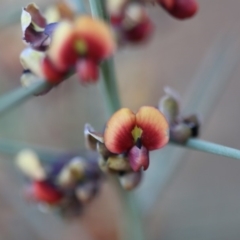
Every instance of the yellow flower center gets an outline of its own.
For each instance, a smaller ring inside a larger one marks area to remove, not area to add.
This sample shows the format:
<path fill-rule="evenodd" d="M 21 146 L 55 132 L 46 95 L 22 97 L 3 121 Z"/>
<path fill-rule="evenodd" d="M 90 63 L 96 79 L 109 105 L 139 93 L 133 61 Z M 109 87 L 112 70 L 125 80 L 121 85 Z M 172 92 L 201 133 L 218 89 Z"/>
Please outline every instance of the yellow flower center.
<path fill-rule="evenodd" d="M 141 139 L 142 131 L 143 133 L 142 129 L 136 126 L 135 126 L 131 133 L 133 137 L 135 144 L 140 137 Z"/>
<path fill-rule="evenodd" d="M 83 40 L 77 40 L 75 43 L 74 47 L 77 52 L 82 55 L 82 54 L 86 54 L 88 46 L 87 48 L 87 46 L 86 42 Z"/>

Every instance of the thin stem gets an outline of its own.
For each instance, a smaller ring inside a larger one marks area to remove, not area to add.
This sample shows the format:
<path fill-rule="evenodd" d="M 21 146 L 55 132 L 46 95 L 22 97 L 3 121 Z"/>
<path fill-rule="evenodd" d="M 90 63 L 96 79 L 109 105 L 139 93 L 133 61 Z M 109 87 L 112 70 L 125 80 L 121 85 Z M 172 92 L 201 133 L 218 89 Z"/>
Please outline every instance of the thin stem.
<path fill-rule="evenodd" d="M 118 192 L 123 204 L 124 218 L 123 224 L 123 228 L 120 233 L 122 238 L 126 240 L 134 239 L 141 240 L 145 239 L 142 226 L 142 219 L 135 199 L 133 193 L 129 193 L 124 190 L 120 184 L 117 178 L 113 178 L 113 182 Z M 113 58 L 110 58 L 102 63 L 101 67 L 102 73 L 102 86 L 105 99 L 109 114 L 111 115 L 121 107 L 120 103 L 118 91 Z M 90 5 L 93 16 L 104 20 L 109 23 L 108 15 L 105 8 L 104 0 L 89 0 Z"/>
<path fill-rule="evenodd" d="M 239 150 L 214 143 L 198 139 L 190 139 L 184 144 L 179 144 L 175 142 L 170 142 L 173 144 L 178 146 L 187 148 L 200 151 L 214 154 L 223 156 L 240 160 L 240 150 Z"/>
<path fill-rule="evenodd" d="M 40 91 L 46 87 L 47 83 L 43 81 L 39 81 L 38 83 L 34 84 L 27 88 L 19 88 L 15 90 L 0 97 L 0 115 L 1 115 L 7 111 L 17 106 L 39 91 Z"/>
<path fill-rule="evenodd" d="M 55 159 L 61 155 L 62 154 L 64 154 L 64 152 L 58 149 L 49 149 L 49 148 L 36 145 L 33 145 L 28 143 L 16 141 L 13 141 L 5 139 L 0 139 L 0 150 L 1 154 L 5 154 L 9 156 L 14 156 L 19 152 L 24 149 L 30 149 L 34 151 L 39 155 L 42 162 L 47 163 L 55 161 Z"/>

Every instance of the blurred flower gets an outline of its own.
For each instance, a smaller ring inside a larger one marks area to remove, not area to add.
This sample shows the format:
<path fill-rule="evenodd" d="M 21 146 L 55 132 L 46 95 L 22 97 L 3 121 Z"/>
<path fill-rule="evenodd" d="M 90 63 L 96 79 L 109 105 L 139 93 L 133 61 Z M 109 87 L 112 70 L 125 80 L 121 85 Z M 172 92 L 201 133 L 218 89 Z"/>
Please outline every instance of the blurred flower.
<path fill-rule="evenodd" d="M 128 159 L 126 155 L 124 154 L 115 154 L 109 151 L 106 147 L 103 140 L 103 134 L 98 133 L 93 129 L 91 125 L 87 124 L 85 126 L 84 133 L 86 141 L 86 146 L 90 149 L 98 152 L 99 154 L 99 159 L 98 163 L 101 170 L 105 173 L 114 174 L 118 176 L 119 178 L 120 183 L 124 189 L 129 190 L 131 190 L 138 186 L 141 180 L 142 173 L 141 171 L 137 172 L 133 172 Z"/>
<path fill-rule="evenodd" d="M 21 23 L 23 35 L 23 40 L 33 48 L 40 51 L 45 51 L 48 47 L 50 43 L 50 39 L 51 35 L 55 28 L 57 24 L 53 23 L 51 24 L 47 24 L 46 18 L 44 17 L 37 6 L 33 3 L 32 3 L 23 8 L 21 18 Z"/>
<path fill-rule="evenodd" d="M 29 183 L 27 188 L 26 195 L 29 200 L 39 203 L 44 209 L 48 208 L 53 209 L 62 215 L 66 214 L 68 215 L 74 213 L 74 208 L 78 213 L 85 204 L 92 200 L 96 195 L 98 193 L 101 181 L 101 173 L 95 160 L 88 159 L 88 160 L 78 156 L 67 156 L 60 160 L 49 163 L 44 167 L 42 165 L 36 153 L 30 150 L 22 150 L 17 156 L 17 165 L 28 178 Z"/>
<path fill-rule="evenodd" d="M 182 117 L 180 114 L 179 97 L 177 93 L 173 90 L 167 87 L 167 88 L 163 89 L 165 90 L 165 95 L 160 99 L 158 107 L 160 111 L 164 114 L 169 123 L 170 127 L 170 139 L 177 142 L 182 143 L 186 142 L 190 137 L 197 137 L 199 134 L 200 122 L 197 116 L 198 115 L 191 115 L 187 117 Z"/>
<path fill-rule="evenodd" d="M 114 39 L 108 26 L 102 21 L 94 19 L 89 16 L 82 16 L 70 21 L 69 19 L 73 19 L 74 13 L 64 4 L 58 5 L 58 13 L 63 15 L 59 19 L 65 18 L 69 20 L 60 21 L 59 23 L 54 23 L 46 24 L 47 20 L 43 16 L 36 5 L 32 3 L 22 10 L 22 27 L 25 40 L 30 43 L 30 47 L 22 51 L 20 58 L 24 71 L 21 77 L 21 82 L 23 86 L 28 87 L 39 79 L 47 81 L 46 88 L 35 95 L 41 95 L 46 93 L 63 81 L 76 72 L 82 84 L 97 82 L 99 75 L 99 65 L 101 61 L 109 57 L 113 54 L 115 47 Z M 48 21 L 53 21 L 53 19 Z"/>
<path fill-rule="evenodd" d="M 196 0 L 157 0 L 160 5 L 173 16 L 179 19 L 184 19 L 189 18 L 195 15 L 198 10 L 198 4 Z"/>
<path fill-rule="evenodd" d="M 88 16 L 81 16 L 73 22 L 65 21 L 61 22 L 56 29 L 53 35 L 52 43 L 47 54 L 49 59 L 56 68 L 60 71 L 67 71 L 72 68 L 76 68 L 77 65 L 81 65 L 83 61 L 86 61 L 84 66 L 89 66 L 91 62 L 91 69 L 95 68 L 94 71 L 96 71 L 96 66 L 98 66 L 101 61 L 109 57 L 113 54 L 115 48 L 115 44 L 109 28 L 105 23 L 99 20 L 94 19 Z M 83 81 L 87 81 L 89 77 L 89 74 L 82 74 L 81 70 L 82 71 L 86 72 L 86 67 L 78 67 L 76 70 L 80 76 L 86 76 L 86 79 L 80 79 Z M 91 77 L 98 77 L 98 74 L 91 74 Z"/>
<path fill-rule="evenodd" d="M 143 4 L 139 0 L 139 2 L 127 0 L 119 0 L 115 1 L 109 0 L 107 2 L 108 11 L 110 15 L 112 25 L 118 40 L 119 44 L 130 43 L 137 43 L 145 41 L 150 37 L 153 31 L 153 25 L 147 13 Z"/>

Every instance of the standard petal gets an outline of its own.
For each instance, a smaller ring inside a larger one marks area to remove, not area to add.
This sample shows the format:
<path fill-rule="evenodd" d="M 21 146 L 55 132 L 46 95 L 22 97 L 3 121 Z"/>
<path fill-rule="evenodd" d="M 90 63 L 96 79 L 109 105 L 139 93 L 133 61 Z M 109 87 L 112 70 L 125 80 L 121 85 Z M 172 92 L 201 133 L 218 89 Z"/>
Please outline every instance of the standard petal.
<path fill-rule="evenodd" d="M 62 22 L 58 24 L 52 36 L 52 39 L 51 44 L 48 50 L 48 55 L 51 60 L 56 67 L 61 70 L 64 71 L 75 65 L 78 55 L 74 48 L 74 42 L 75 38 L 73 30 L 73 26 L 70 21 L 62 21 Z"/>
<path fill-rule="evenodd" d="M 77 39 L 84 40 L 84 41 L 87 45 L 87 56 L 92 59 L 96 61 L 99 61 L 112 55 L 115 49 L 115 43 L 114 38 L 109 27 L 106 24 L 106 23 L 100 20 L 94 19 L 88 16 L 82 16 L 78 18 L 77 18 L 74 25 L 75 25 L 75 33 L 77 37 Z"/>
<path fill-rule="evenodd" d="M 134 172 L 138 172 L 139 171 L 143 168 L 145 170 L 147 170 L 149 166 L 149 151 L 143 146 L 140 148 L 139 148 L 136 146 L 135 146 L 131 148 L 128 153 L 128 158 L 131 166 Z"/>
<path fill-rule="evenodd" d="M 134 128 L 136 123 L 136 119 L 135 115 L 131 110 L 126 108 L 123 108 L 118 111 L 111 117 L 107 123 L 106 128 L 104 134 L 104 142 L 108 150 L 113 153 L 117 153 L 120 154 L 127 151 L 128 150 L 134 145 L 134 140 L 131 132 Z"/>
<path fill-rule="evenodd" d="M 168 123 L 166 119 L 162 113 L 158 110 L 156 108 L 152 107 L 145 106 L 140 108 L 136 115 L 136 125 L 143 130 L 141 138 L 142 145 L 146 147 L 149 151 L 151 150 L 155 150 L 161 148 L 168 143 L 169 139 L 169 128 Z"/>

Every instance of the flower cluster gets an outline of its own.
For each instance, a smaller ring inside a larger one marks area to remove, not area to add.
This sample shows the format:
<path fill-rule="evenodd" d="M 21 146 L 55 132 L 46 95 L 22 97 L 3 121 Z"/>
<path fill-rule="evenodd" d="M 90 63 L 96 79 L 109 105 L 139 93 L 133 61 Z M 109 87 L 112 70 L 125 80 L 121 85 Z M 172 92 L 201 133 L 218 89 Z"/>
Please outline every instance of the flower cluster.
<path fill-rule="evenodd" d="M 125 189 L 131 189 L 137 186 L 141 179 L 142 169 L 146 171 L 149 166 L 149 151 L 159 149 L 163 147 L 168 143 L 169 137 L 168 131 L 169 130 L 167 121 L 161 112 L 153 107 L 144 106 L 140 108 L 136 114 L 129 109 L 123 108 L 118 111 L 111 117 L 107 123 L 103 134 L 95 132 L 95 130 L 88 124 L 86 124 L 84 132 L 86 140 L 87 147 L 98 152 L 100 156 L 99 159 L 99 165 L 102 170 L 106 172 L 117 173 L 120 178 L 120 182 Z"/>
<path fill-rule="evenodd" d="M 79 78 L 82 83 L 95 82 L 99 76 L 99 66 L 100 62 L 113 54 L 115 47 L 115 43 L 109 27 L 103 22 L 86 15 L 74 18 L 70 13 L 63 15 L 65 19 L 58 22 L 52 23 L 52 18 L 48 24 L 46 18 L 42 15 L 38 8 L 35 4 L 29 4 L 22 12 L 21 21 L 24 41 L 30 46 L 22 52 L 20 56 L 20 60 L 24 69 L 21 79 L 23 85 L 27 86 L 34 82 L 37 77 L 45 80 L 50 84 L 49 88 L 60 83 L 76 71 Z"/>
<path fill-rule="evenodd" d="M 160 111 L 164 114 L 169 123 L 170 127 L 170 138 L 171 140 L 179 143 L 183 143 L 187 141 L 190 137 L 198 137 L 199 135 L 200 127 L 200 123 L 199 119 L 197 115 L 193 114 L 189 116 L 181 116 L 180 111 L 179 97 L 177 93 L 173 90 L 167 87 L 163 90 L 165 90 L 165 95 L 160 99 L 158 107 Z"/>
<path fill-rule="evenodd" d="M 198 9 L 198 5 L 196 0 L 107 0 L 106 2 L 109 15 L 110 15 L 111 23 L 116 34 L 117 38 L 119 44 L 130 43 L 137 43 L 145 41 L 151 36 L 154 28 L 151 20 L 146 10 L 146 4 L 150 3 L 153 5 L 158 4 L 174 17 L 178 19 L 186 19 L 191 17 L 195 15 Z"/>
<path fill-rule="evenodd" d="M 29 179 L 25 193 L 28 200 L 38 203 L 41 209 L 51 209 L 66 217 L 76 216 L 82 210 L 83 206 L 94 198 L 99 190 L 101 179 L 101 173 L 98 167 L 97 161 L 94 159 L 90 159 L 86 160 L 85 158 L 78 156 L 66 156 L 53 162 L 49 163 L 45 166 L 42 165 L 39 158 L 36 153 L 30 150 L 23 150 L 17 155 L 17 159 L 16 161 L 18 166 L 26 176 Z"/>
<path fill-rule="evenodd" d="M 151 35 L 153 31 L 153 25 L 147 13 L 143 2 L 137 1 L 121 0 L 119 1 L 107 0 L 107 6 L 108 12 L 110 16 L 112 26 L 116 35 L 119 46 L 128 43 L 141 43 L 147 40 Z"/>

